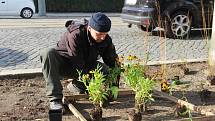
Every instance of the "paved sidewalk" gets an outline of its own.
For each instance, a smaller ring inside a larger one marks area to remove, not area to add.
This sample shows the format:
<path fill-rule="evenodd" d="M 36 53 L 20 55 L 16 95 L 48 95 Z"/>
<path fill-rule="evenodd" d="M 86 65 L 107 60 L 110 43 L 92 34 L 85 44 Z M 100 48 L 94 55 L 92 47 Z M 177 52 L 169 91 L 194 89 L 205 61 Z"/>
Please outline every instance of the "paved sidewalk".
<path fill-rule="evenodd" d="M 39 17 L 34 19 L 0 19 L 0 28 L 1 26 L 0 35 L 0 75 L 16 74 L 37 73 L 41 73 L 41 66 L 39 58 L 39 51 L 44 48 L 54 47 L 62 34 L 65 30 L 64 25 L 65 21 L 68 20 L 67 16 L 72 17 L 71 13 L 69 14 L 59 15 L 53 14 L 47 14 L 47 17 L 40 19 Z M 118 54 L 126 56 L 130 54 L 136 55 L 142 59 L 146 56 L 146 51 L 148 51 L 149 60 L 149 64 L 156 64 L 160 62 L 160 51 L 161 45 L 164 45 L 166 51 L 165 55 L 167 62 L 175 62 L 184 61 L 188 62 L 203 61 L 207 61 L 207 41 L 202 39 L 198 34 L 199 38 L 194 36 L 191 40 L 180 40 L 166 39 L 165 43 L 161 42 L 162 38 L 155 36 L 147 35 L 147 33 L 141 31 L 136 27 L 128 28 L 126 24 L 121 21 L 117 14 L 110 15 L 113 25 L 110 34 L 112 37 Z M 73 17 L 77 19 L 77 18 L 85 16 L 89 16 L 92 14 L 82 14 L 82 16 L 78 16 L 79 13 L 75 13 Z M 62 19 L 60 16 L 66 17 Z"/>

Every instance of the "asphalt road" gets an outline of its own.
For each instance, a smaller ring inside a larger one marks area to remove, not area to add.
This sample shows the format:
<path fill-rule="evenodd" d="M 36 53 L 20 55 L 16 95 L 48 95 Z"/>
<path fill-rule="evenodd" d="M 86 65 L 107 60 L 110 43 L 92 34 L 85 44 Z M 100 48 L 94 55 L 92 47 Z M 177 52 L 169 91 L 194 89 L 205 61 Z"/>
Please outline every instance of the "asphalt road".
<path fill-rule="evenodd" d="M 41 65 L 39 59 L 39 51 L 44 48 L 55 47 L 56 44 L 60 37 L 66 30 L 64 26 L 65 21 L 69 19 L 80 19 L 80 17 L 74 17 L 68 18 L 47 18 L 19 19 L 21 18 L 13 19 L 0 19 L 0 73 L 10 70 L 31 69 L 40 69 Z M 151 33 L 147 33 L 142 31 L 135 26 L 128 28 L 127 24 L 123 23 L 119 17 L 111 17 L 112 23 L 112 28 L 109 34 L 110 34 L 116 47 L 117 52 L 119 55 L 126 56 L 130 54 L 135 55 L 142 59 L 148 57 L 148 63 L 156 63 L 159 61 L 170 61 L 170 62 L 179 60 L 184 61 L 191 61 L 206 60 L 208 56 L 208 39 L 202 39 L 202 32 L 193 33 L 190 39 L 184 40 L 172 39 L 164 38 L 157 36 L 151 35 Z"/>

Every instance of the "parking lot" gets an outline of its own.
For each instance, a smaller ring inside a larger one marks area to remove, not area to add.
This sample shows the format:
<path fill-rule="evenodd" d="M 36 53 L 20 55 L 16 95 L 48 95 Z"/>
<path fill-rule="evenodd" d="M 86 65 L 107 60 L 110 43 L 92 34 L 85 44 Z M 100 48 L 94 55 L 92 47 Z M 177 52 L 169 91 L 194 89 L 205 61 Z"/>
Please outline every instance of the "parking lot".
<path fill-rule="evenodd" d="M 44 48 L 55 47 L 56 44 L 60 37 L 66 30 L 64 26 L 65 21 L 69 19 L 80 19 L 77 17 L 70 18 L 47 18 L 19 19 L 21 18 L 13 19 L 0 19 L 0 74 L 7 70 L 34 69 L 40 69 L 41 67 L 39 56 L 39 51 Z M 143 59 L 148 56 L 148 63 L 152 64 L 162 60 L 175 61 L 179 60 L 190 61 L 206 60 L 208 55 L 208 50 L 207 39 L 202 39 L 202 32 L 195 32 L 192 34 L 190 39 L 183 40 L 163 38 L 149 33 L 144 32 L 139 29 L 135 26 L 132 26 L 132 28 L 128 28 L 126 24 L 121 21 L 120 17 L 111 17 L 112 23 L 112 28 L 110 34 L 116 47 L 117 52 L 119 55 L 126 56 L 130 54 L 135 55 L 140 58 Z"/>

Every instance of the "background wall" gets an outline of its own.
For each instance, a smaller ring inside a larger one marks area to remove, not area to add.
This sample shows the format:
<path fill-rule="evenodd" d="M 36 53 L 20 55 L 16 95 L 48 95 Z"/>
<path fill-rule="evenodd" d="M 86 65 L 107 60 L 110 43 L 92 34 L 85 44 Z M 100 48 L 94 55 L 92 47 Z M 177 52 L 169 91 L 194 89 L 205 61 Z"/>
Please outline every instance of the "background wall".
<path fill-rule="evenodd" d="M 122 6 L 123 8 L 124 0 L 46 0 L 46 11 L 49 12 L 94 12 L 98 11 L 103 12 L 121 12 Z M 38 12 L 38 0 L 34 0 L 36 8 L 36 12 Z"/>

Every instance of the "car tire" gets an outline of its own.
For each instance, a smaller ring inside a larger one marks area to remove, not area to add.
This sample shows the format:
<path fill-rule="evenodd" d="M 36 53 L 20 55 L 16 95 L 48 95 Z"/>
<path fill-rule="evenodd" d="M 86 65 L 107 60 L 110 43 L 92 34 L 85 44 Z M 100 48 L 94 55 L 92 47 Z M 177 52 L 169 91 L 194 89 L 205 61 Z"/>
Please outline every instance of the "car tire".
<path fill-rule="evenodd" d="M 165 33 L 167 37 L 172 38 L 180 38 L 178 39 L 188 38 L 189 35 L 191 30 L 192 20 L 192 16 L 188 14 L 190 13 L 188 12 L 182 11 L 178 11 L 176 12 L 169 17 L 171 18 L 164 18 L 166 19 L 164 24 L 165 26 Z"/>
<path fill-rule="evenodd" d="M 33 15 L 33 10 L 30 8 L 23 8 L 21 11 L 20 16 L 23 18 L 28 19 L 32 17 Z"/>

